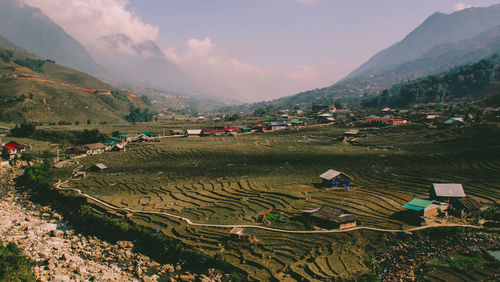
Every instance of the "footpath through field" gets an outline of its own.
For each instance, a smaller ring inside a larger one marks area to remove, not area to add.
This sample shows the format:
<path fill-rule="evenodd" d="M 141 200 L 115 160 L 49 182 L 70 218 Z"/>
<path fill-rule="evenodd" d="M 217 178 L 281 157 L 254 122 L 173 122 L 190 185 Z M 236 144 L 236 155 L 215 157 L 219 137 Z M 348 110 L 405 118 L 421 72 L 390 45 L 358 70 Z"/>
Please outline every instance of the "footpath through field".
<path fill-rule="evenodd" d="M 193 222 L 188 218 L 166 212 L 158 211 L 149 211 L 118 207 L 82 192 L 80 189 L 72 188 L 62 188 L 61 185 L 70 182 L 67 180 L 62 182 L 60 181 L 54 185 L 56 189 L 69 191 L 73 191 L 106 207 L 115 210 L 123 211 L 131 213 L 153 214 L 162 215 L 183 220 L 189 225 L 203 227 L 228 228 L 249 228 L 265 230 L 274 232 L 307 234 L 326 233 L 335 233 L 350 232 L 358 230 L 368 230 L 381 232 L 402 233 L 406 233 L 430 228 L 449 227 L 463 227 L 479 229 L 484 228 L 481 226 L 462 224 L 435 224 L 406 229 L 387 229 L 363 226 L 340 230 L 294 230 L 280 229 L 256 225 L 244 225 L 236 224 L 232 225 L 212 224 L 199 223 Z M 79 166 L 73 170 L 75 171 L 79 170 L 83 166 L 77 161 Z"/>

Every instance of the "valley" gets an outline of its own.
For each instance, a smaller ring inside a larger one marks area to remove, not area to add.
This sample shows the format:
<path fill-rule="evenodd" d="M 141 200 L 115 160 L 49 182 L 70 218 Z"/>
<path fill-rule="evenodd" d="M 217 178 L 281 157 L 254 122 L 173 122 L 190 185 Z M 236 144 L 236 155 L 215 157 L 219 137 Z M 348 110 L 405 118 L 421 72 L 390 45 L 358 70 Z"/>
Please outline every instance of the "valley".
<path fill-rule="evenodd" d="M 414 197 L 427 197 L 429 184 L 436 182 L 454 182 L 463 183 L 467 193 L 487 205 L 497 205 L 500 197 L 497 187 L 499 165 L 492 141 L 496 135 L 485 138 L 477 136 L 478 132 L 471 131 L 471 140 L 485 142 L 472 148 L 465 143 L 458 142 L 456 132 L 418 128 L 401 128 L 375 129 L 355 146 L 348 143 L 333 141 L 343 134 L 344 128 L 326 127 L 287 132 L 244 135 L 235 137 L 165 138 L 156 143 L 129 145 L 126 152 L 111 152 L 78 160 L 85 170 L 96 163 L 105 163 L 107 171 L 91 173 L 85 178 L 60 185 L 61 189 L 70 188 L 79 190 L 112 206 L 107 206 L 91 200 L 96 207 L 96 212 L 116 212 L 128 220 L 153 229 L 158 228 L 165 236 L 172 237 L 210 254 L 221 253 L 225 259 L 256 279 L 284 278 L 317 279 L 321 277 L 353 278 L 369 270 L 366 248 L 370 239 L 377 238 L 382 235 L 375 231 L 356 229 L 343 233 L 336 232 L 307 234 L 309 227 L 299 221 L 260 223 L 259 216 L 269 209 L 282 210 L 293 213 L 326 205 L 342 209 L 359 217 L 361 228 L 415 230 L 414 226 L 397 217 L 403 205 Z M 336 191 L 320 187 L 319 174 L 331 167 L 344 171 L 353 177 L 354 188 L 350 191 Z M 250 239 L 235 239 L 228 232 L 237 225 L 243 227 L 244 233 Z M 277 232 L 246 227 L 247 225 L 268 227 L 283 230 L 294 230 L 305 234 Z M 437 225 L 476 223 L 458 220 L 448 223 L 440 219 Z M 346 253 L 335 254 L 328 250 L 336 249 L 349 246 Z M 71 175 L 57 174 L 56 179 L 63 180 Z M 191 224 L 181 218 L 175 218 L 166 214 L 188 218 Z M 309 262 L 308 257 L 315 257 L 314 265 Z M 216 225 L 229 225 L 221 229 Z M 391 149 L 378 149 L 384 146 Z M 136 163 L 142 163 L 138 169 Z"/>
<path fill-rule="evenodd" d="M 418 4 L 401 1 L 362 2 L 314 1 L 237 1 L 222 5 L 217 1 L 194 1 L 195 5 L 165 1 L 75 0 L 61 1 L 1 0 L 0 9 L 0 281 L 343 281 L 496 281 L 500 279 L 500 7 L 497 0 L 455 2 L 422 0 Z"/>

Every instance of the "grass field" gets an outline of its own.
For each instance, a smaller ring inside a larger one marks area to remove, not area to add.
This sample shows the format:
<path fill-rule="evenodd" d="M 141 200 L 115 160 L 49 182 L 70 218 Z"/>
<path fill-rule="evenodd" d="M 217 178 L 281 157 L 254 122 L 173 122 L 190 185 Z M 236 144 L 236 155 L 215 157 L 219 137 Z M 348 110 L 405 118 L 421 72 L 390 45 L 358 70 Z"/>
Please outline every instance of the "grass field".
<path fill-rule="evenodd" d="M 428 197 L 428 188 L 432 182 L 454 182 L 463 183 L 467 194 L 485 203 L 500 203 L 500 146 L 498 129 L 469 129 L 465 131 L 441 130 L 416 127 L 369 129 L 366 138 L 359 139 L 354 145 L 337 141 L 345 128 L 323 127 L 284 132 L 244 135 L 235 137 L 165 138 L 160 142 L 127 146 L 127 152 L 112 152 L 82 159 L 81 163 L 87 168 L 96 163 L 103 162 L 109 169 L 72 183 L 73 187 L 118 206 L 144 210 L 165 211 L 190 218 L 193 222 L 217 224 L 260 224 L 255 220 L 267 209 L 279 209 L 294 212 L 327 204 L 357 215 L 365 226 L 400 229 L 407 225 L 391 216 L 402 210 L 401 206 L 414 197 Z M 159 229 L 165 234 L 210 253 L 221 252 L 228 261 L 248 272 L 255 279 L 283 278 L 304 279 L 351 278 L 368 270 L 366 252 L 375 236 L 368 231 L 337 234 L 288 234 L 252 229 L 244 231 L 256 240 L 230 240 L 229 229 L 196 227 L 187 225 L 182 221 L 158 215 L 135 214 L 131 219 L 146 226 Z M 318 187 L 320 182 L 318 175 L 330 168 L 345 172 L 354 178 L 355 189 L 348 192 L 335 192 Z M 302 227 L 295 225 L 287 227 L 295 229 Z"/>

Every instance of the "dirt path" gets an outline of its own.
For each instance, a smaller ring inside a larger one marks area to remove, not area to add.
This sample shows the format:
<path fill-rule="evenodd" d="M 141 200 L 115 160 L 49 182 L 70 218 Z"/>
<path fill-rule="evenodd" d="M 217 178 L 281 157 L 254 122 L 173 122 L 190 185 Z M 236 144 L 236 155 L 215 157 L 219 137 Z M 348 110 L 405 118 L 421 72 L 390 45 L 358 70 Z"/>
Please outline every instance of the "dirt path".
<path fill-rule="evenodd" d="M 348 229 L 338 230 L 292 230 L 280 229 L 256 225 L 243 225 L 235 224 L 231 225 L 196 223 L 185 217 L 165 212 L 157 211 L 149 211 L 118 207 L 82 192 L 80 189 L 72 188 L 60 188 L 61 185 L 70 182 L 67 180 L 61 183 L 61 181 L 55 184 L 55 188 L 60 190 L 73 191 L 110 209 L 132 213 L 153 214 L 166 216 L 183 220 L 188 224 L 193 226 L 223 228 L 249 228 L 265 230 L 274 232 L 289 233 L 305 234 L 328 233 L 335 233 L 350 232 L 358 230 L 368 230 L 381 232 L 404 233 L 431 228 L 446 227 L 465 227 L 479 229 L 484 228 L 481 226 L 462 224 L 436 224 L 417 227 L 404 230 L 398 229 L 389 229 L 361 226 Z M 79 163 L 80 167 L 75 168 L 74 172 L 78 170 L 83 166 Z"/>

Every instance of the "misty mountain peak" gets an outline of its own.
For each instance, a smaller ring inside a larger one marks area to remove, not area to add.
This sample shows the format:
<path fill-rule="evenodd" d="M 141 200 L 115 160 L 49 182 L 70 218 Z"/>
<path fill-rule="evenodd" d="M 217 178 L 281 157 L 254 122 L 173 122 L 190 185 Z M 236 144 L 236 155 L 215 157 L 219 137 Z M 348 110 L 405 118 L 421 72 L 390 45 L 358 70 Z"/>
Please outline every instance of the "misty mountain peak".
<path fill-rule="evenodd" d="M 124 34 L 114 34 L 112 35 L 104 36 L 100 39 L 106 44 L 106 47 L 111 49 L 113 52 L 117 52 L 124 53 L 132 55 L 137 55 L 147 57 L 164 57 L 163 53 L 156 43 L 150 40 L 139 42 L 135 42 L 128 36 Z"/>
<path fill-rule="evenodd" d="M 372 74 L 384 68 L 412 61 L 420 58 L 434 47 L 443 44 L 453 44 L 477 36 L 483 32 L 496 26 L 500 25 L 500 4 L 484 8 L 469 8 L 448 14 L 437 12 L 428 17 L 424 22 L 411 32 L 401 41 L 378 53 L 349 75 L 347 78 L 352 78 L 358 75 L 367 75 Z"/>

